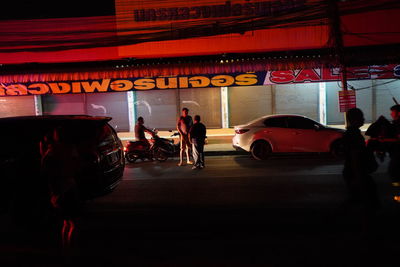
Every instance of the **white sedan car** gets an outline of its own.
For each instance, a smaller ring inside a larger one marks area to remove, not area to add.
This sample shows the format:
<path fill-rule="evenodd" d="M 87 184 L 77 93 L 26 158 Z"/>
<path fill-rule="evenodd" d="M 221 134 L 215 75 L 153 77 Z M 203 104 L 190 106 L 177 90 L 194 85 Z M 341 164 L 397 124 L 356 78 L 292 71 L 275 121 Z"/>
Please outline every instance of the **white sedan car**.
<path fill-rule="evenodd" d="M 341 156 L 343 153 L 343 146 L 341 140 L 344 130 L 325 126 L 307 117 L 298 115 L 269 115 L 252 121 L 244 125 L 235 126 L 235 135 L 233 138 L 233 147 L 239 150 L 244 150 L 251 153 L 254 158 L 259 160 L 266 159 L 273 153 L 311 152 L 329 152 L 336 156 Z"/>

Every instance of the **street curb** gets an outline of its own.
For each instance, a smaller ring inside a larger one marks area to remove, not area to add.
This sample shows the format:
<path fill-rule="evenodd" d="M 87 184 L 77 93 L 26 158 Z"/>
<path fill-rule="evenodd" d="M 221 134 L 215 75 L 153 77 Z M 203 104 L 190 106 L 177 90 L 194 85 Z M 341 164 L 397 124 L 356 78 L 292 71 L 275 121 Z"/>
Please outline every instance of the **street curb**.
<path fill-rule="evenodd" d="M 235 151 L 231 150 L 233 151 L 206 151 L 204 152 L 205 156 L 216 156 L 233 155 L 249 155 L 249 153 L 244 151 Z"/>

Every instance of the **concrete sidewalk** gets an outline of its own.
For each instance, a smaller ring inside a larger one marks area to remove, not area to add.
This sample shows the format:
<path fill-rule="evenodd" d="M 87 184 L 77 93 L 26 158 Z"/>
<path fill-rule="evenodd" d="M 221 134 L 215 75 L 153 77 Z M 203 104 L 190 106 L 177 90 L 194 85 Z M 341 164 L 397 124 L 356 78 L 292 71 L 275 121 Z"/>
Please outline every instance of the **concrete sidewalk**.
<path fill-rule="evenodd" d="M 234 129 L 228 129 L 207 129 L 207 143 L 205 146 L 205 151 L 207 155 L 224 155 L 239 154 L 243 154 L 243 152 L 237 151 L 232 147 L 232 139 L 234 135 Z M 135 140 L 134 133 L 132 132 L 121 132 L 117 134 L 122 141 L 124 145 L 129 141 Z M 161 138 L 173 139 L 175 143 L 179 142 L 179 136 L 170 137 L 175 132 L 163 131 L 159 131 L 158 134 Z M 147 138 L 149 139 L 152 137 L 148 135 Z"/>
<path fill-rule="evenodd" d="M 235 133 L 233 128 L 222 128 L 220 129 L 207 129 L 207 143 L 205 147 L 205 152 L 209 155 L 224 155 L 247 154 L 241 151 L 236 151 L 232 146 L 232 139 Z M 129 141 L 135 141 L 134 132 L 121 132 L 117 134 L 122 141 L 124 145 Z M 174 139 L 174 142 L 179 142 L 179 136 L 170 137 L 175 131 L 159 131 L 158 133 L 160 137 L 170 139 Z M 345 125 L 327 125 L 330 127 L 345 129 Z M 370 124 L 365 124 L 361 129 L 364 133 L 370 125 Z M 147 138 L 149 139 L 152 137 L 148 135 Z"/>

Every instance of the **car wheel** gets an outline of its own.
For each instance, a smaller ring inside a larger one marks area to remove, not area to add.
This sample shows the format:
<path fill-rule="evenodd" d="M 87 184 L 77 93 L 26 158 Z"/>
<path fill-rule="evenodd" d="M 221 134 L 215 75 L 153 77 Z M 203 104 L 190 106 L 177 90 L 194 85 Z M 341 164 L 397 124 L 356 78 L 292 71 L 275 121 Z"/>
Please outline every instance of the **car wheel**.
<path fill-rule="evenodd" d="M 269 143 L 265 141 L 258 141 L 254 143 L 251 148 L 251 155 L 252 155 L 254 159 L 261 160 L 265 160 L 271 155 L 272 151 L 272 149 Z"/>
<path fill-rule="evenodd" d="M 126 160 L 130 163 L 134 163 L 138 158 L 136 154 L 132 153 L 127 153 L 125 156 Z"/>
<path fill-rule="evenodd" d="M 331 155 L 335 158 L 343 158 L 345 153 L 344 145 L 343 140 L 339 139 L 337 140 L 335 140 L 331 145 L 331 150 L 330 148 Z"/>
<path fill-rule="evenodd" d="M 157 149 L 154 153 L 154 157 L 157 161 L 162 162 L 166 161 L 168 159 L 168 155 L 163 151 L 159 149 Z"/>

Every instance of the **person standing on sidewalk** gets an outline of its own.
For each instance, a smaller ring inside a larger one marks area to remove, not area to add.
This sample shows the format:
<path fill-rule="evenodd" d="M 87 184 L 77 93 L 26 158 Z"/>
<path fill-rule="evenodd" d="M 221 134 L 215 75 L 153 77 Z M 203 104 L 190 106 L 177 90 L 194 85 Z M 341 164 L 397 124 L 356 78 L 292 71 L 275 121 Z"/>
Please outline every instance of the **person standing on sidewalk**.
<path fill-rule="evenodd" d="M 200 122 L 201 119 L 199 115 L 194 116 L 194 123 L 190 130 L 189 135 L 190 140 L 192 144 L 192 150 L 194 162 L 194 167 L 193 165 L 192 169 L 200 169 L 205 167 L 204 162 L 204 147 L 206 136 L 206 128 L 204 124 Z"/>
<path fill-rule="evenodd" d="M 177 129 L 180 135 L 180 161 L 178 165 L 179 166 L 180 166 L 184 165 L 183 161 L 184 153 L 186 153 L 187 160 L 187 164 L 192 164 L 194 163 L 190 161 L 189 151 L 190 147 L 190 142 L 188 134 L 193 124 L 193 122 L 192 117 L 188 115 L 189 111 L 186 107 L 182 109 L 182 115 L 179 119 L 177 123 Z"/>

